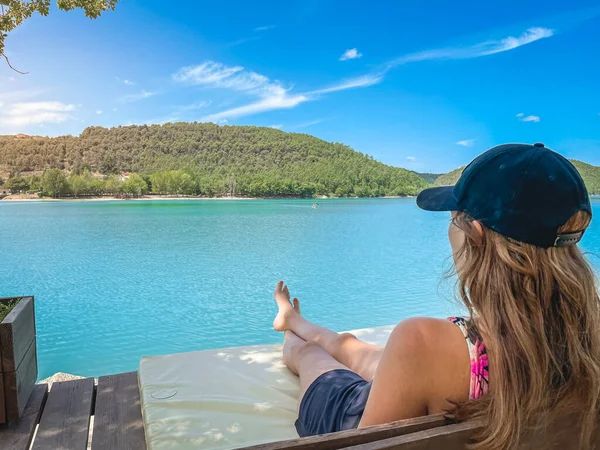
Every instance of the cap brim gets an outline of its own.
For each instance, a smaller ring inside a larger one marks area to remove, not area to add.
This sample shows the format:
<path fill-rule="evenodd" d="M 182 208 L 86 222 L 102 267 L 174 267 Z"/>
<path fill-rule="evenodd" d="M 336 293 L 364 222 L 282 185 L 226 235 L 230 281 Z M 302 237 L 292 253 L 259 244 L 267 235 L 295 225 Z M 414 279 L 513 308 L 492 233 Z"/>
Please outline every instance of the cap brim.
<path fill-rule="evenodd" d="M 441 187 L 436 187 L 423 190 L 417 197 L 417 204 L 421 209 L 429 211 L 454 211 L 458 210 L 457 202 L 453 194 L 454 186 L 445 186 Z"/>

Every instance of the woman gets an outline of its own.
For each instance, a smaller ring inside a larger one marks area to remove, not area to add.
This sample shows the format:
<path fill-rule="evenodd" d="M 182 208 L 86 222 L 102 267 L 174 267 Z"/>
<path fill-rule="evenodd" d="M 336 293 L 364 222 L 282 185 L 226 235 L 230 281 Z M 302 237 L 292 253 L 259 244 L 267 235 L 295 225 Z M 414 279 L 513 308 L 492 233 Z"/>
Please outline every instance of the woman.
<path fill-rule="evenodd" d="M 397 325 L 384 349 L 362 342 L 349 333 L 339 334 L 303 319 L 297 298 L 291 303 L 287 287 L 280 281 L 274 294 L 279 310 L 273 328 L 285 332 L 284 360 L 289 369 L 299 375 L 301 387 L 299 415 L 296 427 L 302 437 L 443 412 L 459 420 L 476 418 L 483 419 L 483 431 L 476 439 L 475 448 L 510 449 L 532 432 L 547 436 L 553 422 L 570 418 L 577 427 L 577 442 L 570 441 L 569 448 L 586 448 L 593 443 L 600 404 L 600 306 L 593 273 L 577 245 L 591 220 L 591 207 L 586 187 L 571 162 L 541 145 L 510 144 L 492 148 L 474 160 L 464 171 L 456 186 L 425 189 L 416 202 L 424 210 L 452 212 L 449 232 L 460 296 L 469 312 L 468 318 L 412 318 Z"/>

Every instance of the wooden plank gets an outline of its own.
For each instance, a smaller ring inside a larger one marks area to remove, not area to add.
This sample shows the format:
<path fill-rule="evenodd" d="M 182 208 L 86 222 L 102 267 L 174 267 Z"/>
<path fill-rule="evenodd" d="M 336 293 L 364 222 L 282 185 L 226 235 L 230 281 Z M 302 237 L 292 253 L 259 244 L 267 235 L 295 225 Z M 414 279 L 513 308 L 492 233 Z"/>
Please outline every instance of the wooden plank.
<path fill-rule="evenodd" d="M 87 446 L 94 391 L 94 378 L 53 383 L 41 418 L 37 434 L 33 444 L 32 450 L 85 450 Z"/>
<path fill-rule="evenodd" d="M 278 450 L 282 449 L 305 450 L 315 449 L 322 450 L 330 450 L 362 444 L 370 442 L 404 435 L 447 425 L 447 421 L 442 414 L 434 415 L 408 419 L 380 425 L 328 434 L 297 439 L 263 444 L 244 448 L 244 450 Z"/>
<path fill-rule="evenodd" d="M 6 421 L 6 409 L 5 405 L 4 388 L 3 375 L 4 374 L 0 373 L 0 424 L 4 424 Z"/>
<path fill-rule="evenodd" d="M 141 410 L 137 371 L 116 375 L 100 377 L 98 381 L 94 419 L 94 425 L 91 450 L 146 450 L 146 445 Z"/>
<path fill-rule="evenodd" d="M 36 385 L 31 395 L 21 418 L 18 422 L 11 423 L 9 426 L 0 427 L 0 450 L 23 450 L 29 448 L 34 432 L 36 426 L 39 421 L 47 396 L 48 388 L 47 384 Z"/>
<path fill-rule="evenodd" d="M 477 422 L 473 421 L 450 425 L 431 429 L 410 434 L 348 447 L 344 447 L 344 450 L 429 450 L 433 449 L 456 450 L 465 450 L 470 442 L 473 434 L 481 425 Z M 321 449 L 317 445 L 314 449 Z"/>
<path fill-rule="evenodd" d="M 4 373 L 5 400 L 7 421 L 13 421 L 19 419 L 25 408 L 28 400 L 35 386 L 38 374 L 36 346 L 36 342 L 34 339 L 16 371 Z"/>
<path fill-rule="evenodd" d="M 2 369 L 3 373 L 15 371 L 25 355 L 35 337 L 35 325 L 34 302 L 33 297 L 23 297 L 10 313 L 6 317 L 0 325 L 0 341 L 2 365 Z"/>

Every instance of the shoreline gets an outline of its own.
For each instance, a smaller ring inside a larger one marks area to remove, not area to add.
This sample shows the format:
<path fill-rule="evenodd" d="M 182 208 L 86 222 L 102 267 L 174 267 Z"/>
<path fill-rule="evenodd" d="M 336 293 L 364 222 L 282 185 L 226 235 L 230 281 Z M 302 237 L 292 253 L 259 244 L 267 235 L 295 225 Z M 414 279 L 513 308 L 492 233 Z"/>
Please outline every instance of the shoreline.
<path fill-rule="evenodd" d="M 1 199 L 0 202 L 96 202 L 119 201 L 161 201 L 166 200 L 171 201 L 194 200 L 198 201 L 202 200 L 217 201 L 264 200 L 311 200 L 316 201 L 321 200 L 344 199 L 363 199 L 367 198 L 382 199 L 416 198 L 413 196 L 397 196 L 375 197 L 319 197 L 311 198 L 289 197 L 209 197 L 187 196 L 172 196 L 146 195 L 142 197 L 132 198 L 121 198 L 112 196 L 92 197 L 66 197 L 54 199 L 55 198 L 41 198 L 36 196 L 24 195 L 10 195 Z"/>

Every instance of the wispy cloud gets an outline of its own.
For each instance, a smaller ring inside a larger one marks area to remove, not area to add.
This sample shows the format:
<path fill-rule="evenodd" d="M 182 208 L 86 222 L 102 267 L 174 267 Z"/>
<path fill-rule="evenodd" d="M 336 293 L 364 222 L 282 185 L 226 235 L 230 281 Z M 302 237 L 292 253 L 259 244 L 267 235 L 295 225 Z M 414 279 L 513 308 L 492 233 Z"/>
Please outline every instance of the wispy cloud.
<path fill-rule="evenodd" d="M 190 111 L 194 111 L 206 108 L 212 104 L 212 100 L 205 100 L 199 102 L 187 105 L 177 107 L 176 109 L 179 111 L 183 112 Z"/>
<path fill-rule="evenodd" d="M 181 69 L 173 75 L 173 79 L 177 82 L 208 87 L 225 88 L 240 91 L 268 90 L 273 86 L 280 86 L 277 82 L 273 83 L 265 76 L 252 71 L 248 71 L 241 66 L 227 66 L 221 63 L 212 61 L 208 61 L 199 65 L 185 67 Z"/>
<path fill-rule="evenodd" d="M 16 127 L 21 127 L 29 125 L 41 125 L 47 123 L 61 123 L 71 118 L 69 112 L 74 111 L 76 106 L 72 104 L 67 104 L 57 101 L 39 101 L 37 102 L 19 102 L 7 105 L 7 108 L 3 106 L 0 115 L 0 121 L 2 125 Z"/>
<path fill-rule="evenodd" d="M 296 128 L 304 128 L 312 126 L 332 119 L 333 118 L 320 118 L 318 119 L 299 124 L 293 127 Z"/>
<path fill-rule="evenodd" d="M 533 122 L 538 123 L 542 120 L 539 116 L 533 115 L 527 115 L 527 116 L 523 113 L 518 113 L 516 116 L 520 121 L 525 122 Z"/>
<path fill-rule="evenodd" d="M 134 94 L 131 94 L 123 96 L 121 100 L 125 102 L 134 102 L 149 98 L 156 95 L 159 92 L 154 92 L 142 90 L 138 93 Z"/>
<path fill-rule="evenodd" d="M 345 51 L 339 59 L 340 61 L 344 61 L 353 59 L 357 59 L 363 56 L 363 54 L 358 51 L 357 48 L 353 48 Z"/>
<path fill-rule="evenodd" d="M 242 38 L 232 42 L 225 44 L 226 47 L 231 47 L 243 44 L 248 42 L 255 41 L 261 39 L 261 37 L 257 36 L 251 36 L 253 37 Z"/>
<path fill-rule="evenodd" d="M 275 125 L 270 125 L 269 128 L 277 129 L 281 129 L 283 128 L 283 124 L 273 124 Z"/>
<path fill-rule="evenodd" d="M 103 114 L 103 110 L 98 110 L 97 109 L 96 114 L 99 115 Z"/>
<path fill-rule="evenodd" d="M 343 80 L 339 83 L 329 87 L 308 92 L 308 94 L 316 95 L 323 94 L 340 91 L 344 90 L 370 86 L 378 84 L 382 82 L 384 78 L 384 73 L 373 73 L 346 80 Z"/>
<path fill-rule="evenodd" d="M 268 77 L 246 69 L 241 66 L 229 66 L 213 61 L 208 61 L 197 66 L 184 67 L 173 75 L 173 79 L 178 82 L 212 88 L 228 89 L 240 92 L 250 96 L 258 97 L 258 100 L 246 105 L 233 108 L 206 116 L 202 120 L 215 122 L 227 118 L 234 118 L 271 110 L 292 108 L 308 100 L 307 96 L 301 94 L 289 95 L 289 89 L 284 88 L 278 81 L 272 81 Z"/>
<path fill-rule="evenodd" d="M 476 139 L 465 139 L 467 140 L 463 140 L 456 142 L 456 144 L 461 146 L 468 147 L 472 147 L 476 141 Z"/>
<path fill-rule="evenodd" d="M 127 85 L 132 86 L 137 84 L 135 82 L 128 79 L 122 79 L 119 77 L 115 77 L 115 79 L 119 82 L 124 84 Z"/>
<path fill-rule="evenodd" d="M 520 47 L 554 35 L 554 30 L 538 27 L 534 27 L 528 29 L 518 37 L 511 36 L 497 40 L 490 40 L 468 46 L 453 47 L 429 50 L 405 55 L 395 59 L 389 63 L 390 68 L 400 65 L 416 62 L 432 60 L 446 60 L 471 59 L 508 51 L 513 50 Z"/>
<path fill-rule="evenodd" d="M 528 29 L 518 37 L 510 36 L 502 39 L 485 41 L 471 45 L 430 50 L 404 55 L 383 65 L 379 69 L 361 76 L 343 80 L 334 85 L 297 94 L 292 92 L 292 88 L 286 88 L 278 81 L 272 81 L 267 77 L 239 66 L 227 66 L 218 62 L 208 61 L 196 66 L 184 67 L 172 76 L 174 80 L 181 83 L 204 86 L 208 88 L 222 88 L 236 91 L 258 98 L 251 103 L 208 115 L 202 119 L 206 121 L 217 121 L 226 118 L 235 118 L 278 109 L 289 109 L 306 102 L 315 100 L 323 95 L 346 90 L 371 86 L 381 83 L 388 71 L 397 66 L 421 61 L 434 60 L 468 59 L 486 56 L 515 49 L 542 39 L 550 37 L 555 33 L 551 29 L 537 27 Z M 362 56 L 357 49 L 349 49 L 342 57 L 349 59 Z M 537 116 L 528 116 L 530 122 Z"/>
<path fill-rule="evenodd" d="M 282 90 L 282 93 L 271 95 L 253 103 L 247 105 L 234 108 L 207 116 L 202 119 L 205 121 L 217 121 L 226 118 L 235 118 L 278 109 L 289 109 L 309 100 L 306 96 L 300 95 L 288 95 L 286 90 Z"/>
<path fill-rule="evenodd" d="M 275 25 L 266 25 L 268 26 L 263 26 L 255 28 L 254 31 L 257 32 L 261 32 L 270 30 L 275 28 Z"/>
<path fill-rule="evenodd" d="M 406 159 L 411 162 L 413 162 L 417 161 L 417 158 L 413 156 L 407 156 Z"/>

